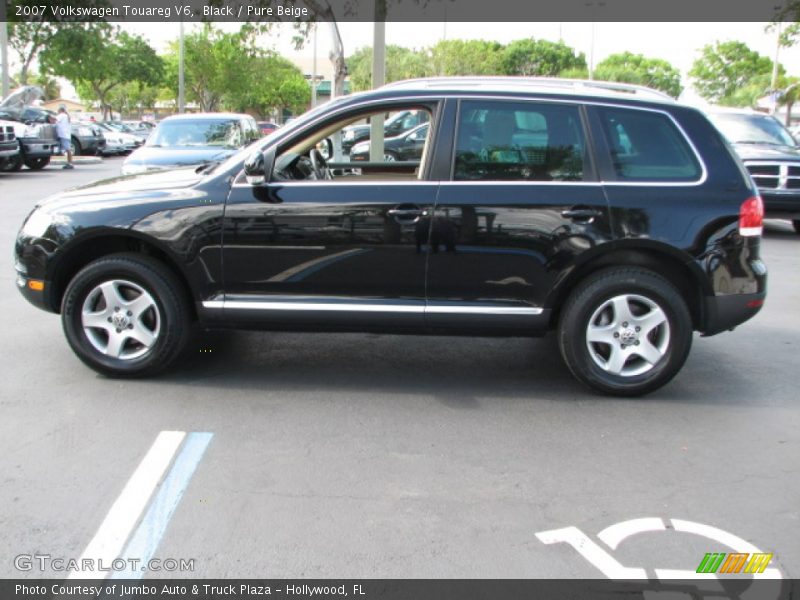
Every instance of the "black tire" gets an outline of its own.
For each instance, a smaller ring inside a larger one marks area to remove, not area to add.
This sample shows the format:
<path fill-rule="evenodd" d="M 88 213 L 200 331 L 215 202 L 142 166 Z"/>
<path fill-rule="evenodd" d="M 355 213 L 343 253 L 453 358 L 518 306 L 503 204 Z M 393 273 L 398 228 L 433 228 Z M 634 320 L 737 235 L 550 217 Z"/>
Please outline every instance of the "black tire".
<path fill-rule="evenodd" d="M 7 172 L 17 172 L 21 170 L 23 166 L 23 160 L 21 154 L 17 154 L 7 159 L 5 164 L 3 170 Z"/>
<path fill-rule="evenodd" d="M 796 233 L 800 234 L 800 220 L 794 220 L 792 221 L 794 229 Z"/>
<path fill-rule="evenodd" d="M 102 374 L 114 377 L 140 377 L 153 375 L 169 366 L 183 350 L 190 333 L 190 311 L 188 298 L 171 271 L 161 263 L 151 258 L 135 254 L 115 254 L 94 261 L 81 270 L 69 283 L 62 302 L 62 322 L 64 331 L 71 348 L 85 364 Z M 140 341 L 146 337 L 150 343 L 146 345 Z M 106 303 L 106 298 L 117 299 Z"/>
<path fill-rule="evenodd" d="M 50 162 L 51 158 L 48 156 L 44 157 L 30 158 L 25 158 L 24 161 L 25 166 L 32 170 L 40 170 L 46 167 Z"/>
<path fill-rule="evenodd" d="M 83 151 L 82 146 L 80 142 L 76 137 L 72 137 L 71 140 L 72 147 L 72 151 L 74 156 L 80 156 Z"/>
<path fill-rule="evenodd" d="M 615 396 L 639 396 L 654 391 L 672 379 L 682 367 L 690 351 L 693 332 L 691 317 L 683 297 L 667 280 L 649 270 L 632 267 L 613 267 L 596 272 L 572 292 L 561 314 L 558 336 L 562 357 L 574 376 L 592 389 Z M 647 354 L 652 360 L 646 360 L 640 353 Z"/>

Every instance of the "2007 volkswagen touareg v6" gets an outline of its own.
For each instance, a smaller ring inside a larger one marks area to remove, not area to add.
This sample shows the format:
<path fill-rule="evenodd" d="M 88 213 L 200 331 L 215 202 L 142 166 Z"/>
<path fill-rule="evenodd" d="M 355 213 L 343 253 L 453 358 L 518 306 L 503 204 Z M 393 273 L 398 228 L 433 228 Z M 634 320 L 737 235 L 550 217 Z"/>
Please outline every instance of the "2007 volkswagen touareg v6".
<path fill-rule="evenodd" d="M 763 207 L 753 183 L 725 140 L 701 113 L 648 89 L 629 86 L 559 80 L 473 78 L 406 81 L 324 104 L 219 164 L 98 181 L 43 201 L 26 219 L 16 242 L 17 287 L 34 306 L 61 314 L 66 337 L 77 356 L 96 371 L 114 376 L 145 376 L 164 368 L 182 351 L 193 323 L 206 327 L 533 336 L 556 329 L 562 357 L 576 378 L 598 391 L 620 395 L 641 395 L 662 386 L 680 370 L 689 353 L 694 329 L 709 336 L 741 324 L 760 310 L 766 294 L 766 269 L 759 257 Z M 431 123 L 418 161 L 385 160 L 378 135 L 368 162 L 335 161 L 342 128 L 370 119 L 378 133 L 385 115 L 404 110 L 427 111 Z"/>

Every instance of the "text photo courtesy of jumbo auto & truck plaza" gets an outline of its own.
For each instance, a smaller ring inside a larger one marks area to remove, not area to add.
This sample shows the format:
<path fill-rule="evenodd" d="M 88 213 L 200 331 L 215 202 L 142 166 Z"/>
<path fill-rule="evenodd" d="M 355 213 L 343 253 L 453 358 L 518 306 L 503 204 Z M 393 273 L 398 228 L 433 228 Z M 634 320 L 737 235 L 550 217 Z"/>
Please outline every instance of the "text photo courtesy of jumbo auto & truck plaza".
<path fill-rule="evenodd" d="M 800 83 L 800 4 L 794 0 L 560 0 L 6 0 L 1 7 L 4 100 L 0 105 L 0 198 L 5 212 L 0 257 L 6 292 L 0 298 L 0 600 L 116 599 L 251 600 L 258 598 L 400 600 L 674 598 L 787 599 L 797 597 L 800 566 L 800 410 L 796 390 L 800 289 L 800 146 L 792 136 L 792 109 Z"/>

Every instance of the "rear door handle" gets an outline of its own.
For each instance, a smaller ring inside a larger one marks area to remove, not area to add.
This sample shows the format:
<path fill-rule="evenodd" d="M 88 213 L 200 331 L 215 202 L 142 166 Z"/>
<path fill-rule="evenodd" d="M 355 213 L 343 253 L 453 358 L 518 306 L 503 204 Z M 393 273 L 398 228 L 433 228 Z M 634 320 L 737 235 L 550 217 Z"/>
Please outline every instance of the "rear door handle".
<path fill-rule="evenodd" d="M 402 218 L 415 218 L 423 215 L 423 211 L 420 209 L 391 209 L 387 212 L 390 216 Z"/>
<path fill-rule="evenodd" d="M 577 208 L 577 207 L 561 211 L 561 217 L 577 220 L 589 220 L 601 216 L 601 211 L 591 208 L 586 207 L 584 208 Z"/>

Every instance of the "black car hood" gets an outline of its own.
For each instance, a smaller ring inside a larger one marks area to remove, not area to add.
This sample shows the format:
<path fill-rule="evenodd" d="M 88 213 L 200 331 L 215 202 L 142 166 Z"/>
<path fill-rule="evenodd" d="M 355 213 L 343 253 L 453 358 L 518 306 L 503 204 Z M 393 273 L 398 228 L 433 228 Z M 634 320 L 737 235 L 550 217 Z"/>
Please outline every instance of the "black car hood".
<path fill-rule="evenodd" d="M 145 165 L 154 168 L 172 168 L 192 165 L 196 165 L 219 160 L 223 160 L 237 151 L 233 148 L 221 148 L 217 146 L 177 147 L 167 147 L 143 146 L 132 153 L 124 163 L 129 164 Z"/>
<path fill-rule="evenodd" d="M 733 146 L 736 152 L 741 159 L 751 161 L 763 160 L 792 161 L 800 160 L 800 148 L 788 146 L 781 146 L 765 144 L 734 143 Z"/>
<path fill-rule="evenodd" d="M 50 197 L 40 203 L 40 207 L 50 212 L 80 206 L 85 210 L 92 210 L 100 205 L 116 204 L 123 202 L 145 202 L 149 200 L 158 202 L 179 196 L 189 198 L 201 195 L 199 191 L 192 189 L 204 176 L 197 172 L 197 167 L 160 171 L 135 175 L 123 176 L 93 182 Z"/>

